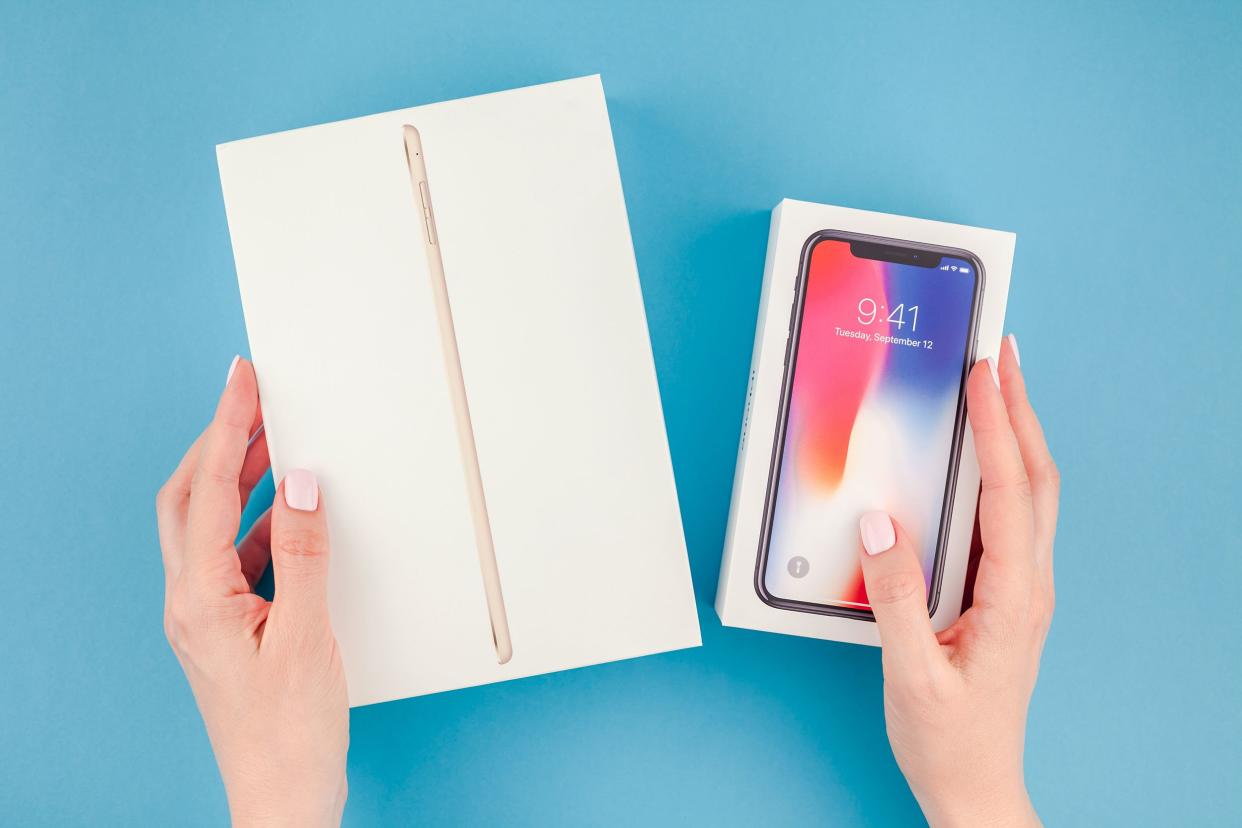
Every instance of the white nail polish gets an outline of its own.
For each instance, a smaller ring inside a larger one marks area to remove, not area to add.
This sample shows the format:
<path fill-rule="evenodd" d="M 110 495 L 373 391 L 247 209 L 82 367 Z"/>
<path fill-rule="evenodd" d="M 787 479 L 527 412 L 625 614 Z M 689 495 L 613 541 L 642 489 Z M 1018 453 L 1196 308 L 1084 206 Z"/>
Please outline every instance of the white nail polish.
<path fill-rule="evenodd" d="M 998 370 L 996 361 L 994 358 L 989 357 L 986 361 L 989 371 L 997 388 L 1000 389 L 1000 383 Z"/>
<path fill-rule="evenodd" d="M 890 549 L 895 545 L 896 540 L 894 527 L 891 518 L 887 513 L 879 511 L 871 511 L 862 515 L 860 521 L 860 534 L 864 548 L 868 555 L 874 556 Z"/>
<path fill-rule="evenodd" d="M 1016 363 L 1020 366 L 1021 362 L 1020 359 L 1020 355 L 1016 339 L 1013 333 L 1009 333 L 1006 337 L 1014 357 Z"/>
<path fill-rule="evenodd" d="M 226 379 L 226 386 L 231 379 L 235 371 L 240 359 L 240 355 L 235 355 L 231 361 Z"/>
<path fill-rule="evenodd" d="M 296 510 L 313 512 L 317 510 L 319 495 L 317 481 L 313 473 L 306 470 L 296 469 L 290 471 L 284 479 L 284 495 L 286 503 L 289 507 Z"/>

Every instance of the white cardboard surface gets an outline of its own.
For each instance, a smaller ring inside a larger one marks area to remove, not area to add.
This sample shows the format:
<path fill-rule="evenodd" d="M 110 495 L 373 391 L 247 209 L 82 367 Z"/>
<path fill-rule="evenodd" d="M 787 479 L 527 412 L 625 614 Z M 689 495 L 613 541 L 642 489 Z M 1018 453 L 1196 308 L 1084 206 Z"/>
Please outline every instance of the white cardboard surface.
<path fill-rule="evenodd" d="M 985 281 L 978 329 L 977 360 L 999 353 L 1016 238 L 1013 233 L 785 199 L 773 210 L 748 394 L 716 602 L 716 610 L 724 625 L 839 641 L 879 646 L 878 634 L 874 622 L 774 608 L 762 601 L 755 591 L 755 577 L 764 502 L 778 417 L 790 307 L 793 303 L 802 246 L 817 231 L 831 229 L 964 249 L 975 253 L 984 265 Z M 938 606 L 931 622 L 937 631 L 948 628 L 960 615 L 980 480 L 971 432 L 965 429 Z"/>
<path fill-rule="evenodd" d="M 242 300 L 277 480 L 290 468 L 309 467 L 320 479 L 331 535 L 330 610 L 354 706 L 699 645 L 700 641 L 687 557 L 646 322 L 602 85 L 596 76 L 413 108 L 225 144 L 216 148 Z M 421 132 L 514 651 L 506 666 L 496 662 L 443 369 L 421 232 L 401 139 L 407 122 Z"/>

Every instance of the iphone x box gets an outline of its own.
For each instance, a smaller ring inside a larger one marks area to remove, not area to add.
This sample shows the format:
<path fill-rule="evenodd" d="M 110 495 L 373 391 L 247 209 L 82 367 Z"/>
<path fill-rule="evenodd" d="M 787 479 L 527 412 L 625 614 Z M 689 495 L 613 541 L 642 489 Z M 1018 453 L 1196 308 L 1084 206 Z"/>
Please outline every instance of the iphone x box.
<path fill-rule="evenodd" d="M 695 646 L 700 642 L 687 556 L 644 309 L 601 79 L 588 77 L 380 114 L 220 145 L 217 154 L 242 303 L 276 479 L 292 468 L 310 468 L 319 478 L 331 534 L 330 609 L 354 706 Z"/>
<path fill-rule="evenodd" d="M 892 514 L 914 540 L 924 564 L 930 617 L 936 630 L 947 628 L 961 613 L 980 479 L 965 410 L 965 378 L 974 362 L 998 354 L 1016 237 L 1011 233 L 785 199 L 773 211 L 759 313 L 716 606 L 724 625 L 864 644 L 880 643 L 859 566 L 859 517 L 869 510 Z"/>

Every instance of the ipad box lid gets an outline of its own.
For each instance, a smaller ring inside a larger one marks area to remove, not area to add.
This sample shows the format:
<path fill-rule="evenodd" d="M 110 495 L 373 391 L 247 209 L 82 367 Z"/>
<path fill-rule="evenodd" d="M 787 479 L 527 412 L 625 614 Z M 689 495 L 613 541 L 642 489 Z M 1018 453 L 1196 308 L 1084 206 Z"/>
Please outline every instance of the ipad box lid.
<path fill-rule="evenodd" d="M 244 313 L 276 479 L 292 468 L 310 468 L 319 480 L 331 531 L 330 608 L 354 706 L 695 646 L 700 640 L 687 556 L 642 298 L 602 85 L 594 76 L 390 112 L 223 144 L 217 154 Z M 511 661 L 498 663 L 475 538 L 422 228 L 423 210 L 413 190 L 402 138 L 407 124 L 421 135 L 458 350 L 513 649 Z"/>

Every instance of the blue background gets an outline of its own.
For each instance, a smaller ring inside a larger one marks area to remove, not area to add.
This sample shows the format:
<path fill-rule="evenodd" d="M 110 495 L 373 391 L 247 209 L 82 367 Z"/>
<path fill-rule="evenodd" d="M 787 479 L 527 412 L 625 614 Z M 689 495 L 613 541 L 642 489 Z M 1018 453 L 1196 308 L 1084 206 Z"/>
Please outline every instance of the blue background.
<path fill-rule="evenodd" d="M 704 633 L 704 648 L 358 710 L 353 715 L 348 824 L 448 824 L 909 823 L 919 816 L 884 740 L 878 654 L 868 649 L 721 628 L 711 608 L 735 458 L 770 207 L 786 196 L 1014 230 L 1020 235 L 1009 319 L 1065 482 L 1058 557 L 1059 604 L 1030 718 L 1027 765 L 1033 799 L 1051 824 L 1237 824 L 1242 821 L 1239 451 L 1242 182 L 1242 7 L 1237 4 L 747 4 L 411 3 L 36 3 L 0 7 L 0 723 L 0 820 L 12 824 L 219 824 L 227 817 L 224 795 L 189 690 L 161 634 L 162 579 L 153 512 L 153 493 L 209 415 L 231 356 L 246 344 L 212 145 L 234 138 L 600 71 L 605 81 L 646 301 Z"/>

